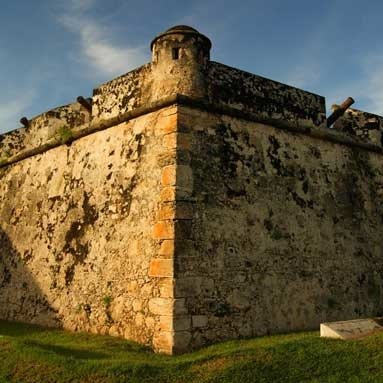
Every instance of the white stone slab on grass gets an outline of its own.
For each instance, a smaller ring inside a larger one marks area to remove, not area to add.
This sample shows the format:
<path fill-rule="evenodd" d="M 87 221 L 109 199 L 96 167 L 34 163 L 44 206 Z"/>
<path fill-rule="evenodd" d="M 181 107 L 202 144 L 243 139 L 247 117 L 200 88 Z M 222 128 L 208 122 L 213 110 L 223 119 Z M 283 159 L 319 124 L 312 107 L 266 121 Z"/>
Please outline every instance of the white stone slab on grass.
<path fill-rule="evenodd" d="M 363 337 L 383 331 L 383 317 L 377 318 L 358 319 L 345 321 L 322 323 L 320 326 L 320 336 L 322 337 L 342 339 L 344 340 L 351 339 L 355 339 Z"/>

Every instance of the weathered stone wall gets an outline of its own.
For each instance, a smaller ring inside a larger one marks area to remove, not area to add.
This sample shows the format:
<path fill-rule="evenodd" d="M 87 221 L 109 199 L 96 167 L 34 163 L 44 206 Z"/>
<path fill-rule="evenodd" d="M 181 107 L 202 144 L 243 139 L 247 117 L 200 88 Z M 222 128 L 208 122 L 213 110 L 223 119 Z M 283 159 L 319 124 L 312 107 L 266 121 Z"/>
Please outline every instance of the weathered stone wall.
<path fill-rule="evenodd" d="M 345 133 L 360 140 L 378 145 L 383 146 L 382 134 L 383 130 L 383 117 L 362 111 L 350 108 L 346 110 L 343 116 L 336 121 L 334 125 L 334 129 Z"/>
<path fill-rule="evenodd" d="M 135 109 L 147 105 L 150 100 L 150 89 L 148 89 L 150 81 L 151 65 L 148 64 L 129 72 L 100 86 L 93 90 L 92 107 L 92 115 L 93 121 L 101 121 Z"/>
<path fill-rule="evenodd" d="M 159 215 L 162 169 L 174 163 L 171 146 L 163 137 L 175 124 L 175 107 L 170 107 L 73 141 L 70 145 L 62 145 L 0 169 L 0 318 L 22 321 L 77 330 L 121 336 L 154 346 L 158 350 L 170 352 L 172 344 L 158 337 L 172 316 L 172 267 L 168 267 L 164 276 L 151 262 L 156 257 L 170 258 L 173 254 L 160 255 L 160 242 L 153 233 Z"/>
<path fill-rule="evenodd" d="M 325 103 L 325 99 L 318 95 L 250 73 L 215 62 L 210 62 L 208 74 L 208 98 L 211 103 L 227 106 L 241 111 L 243 113 L 250 113 L 261 120 L 279 121 L 283 121 L 292 125 L 298 125 L 308 127 L 325 127 L 326 116 Z"/>
<path fill-rule="evenodd" d="M 192 138 L 190 165 L 194 185 L 191 197 L 193 215 L 191 230 L 187 235 L 180 233 L 176 243 L 175 298 L 184 301 L 183 317 L 189 319 L 184 329 L 189 332 L 187 348 L 194 347 L 224 339 L 251 336 L 286 331 L 318 328 L 320 322 L 383 314 L 383 246 L 381 238 L 381 228 L 383 217 L 383 156 L 373 152 L 279 129 L 274 127 L 227 116 L 222 116 L 186 107 L 179 107 L 179 124 Z"/>
<path fill-rule="evenodd" d="M 90 121 L 90 113 L 78 103 L 74 103 L 55 108 L 30 119 L 28 128 L 20 128 L 9 132 L 0 136 L 0 164 L 9 160 L 14 156 L 26 152 L 36 150 L 50 142 L 55 142 L 59 144 L 70 139 L 74 130 L 86 129 Z"/>

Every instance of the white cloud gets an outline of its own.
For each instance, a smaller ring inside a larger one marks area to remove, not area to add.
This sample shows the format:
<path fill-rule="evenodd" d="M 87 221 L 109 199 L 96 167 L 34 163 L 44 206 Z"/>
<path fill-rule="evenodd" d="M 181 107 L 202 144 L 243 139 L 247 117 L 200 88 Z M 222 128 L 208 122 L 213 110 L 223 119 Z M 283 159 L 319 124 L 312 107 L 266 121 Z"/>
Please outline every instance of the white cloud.
<path fill-rule="evenodd" d="M 79 39 L 79 47 L 80 61 L 86 62 L 86 65 L 92 67 L 97 73 L 112 76 L 119 75 L 143 64 L 147 59 L 146 46 L 121 46 L 114 43 L 113 40 L 112 31 L 95 19 L 85 15 L 83 11 L 95 4 L 95 0 L 72 0 L 70 5 L 59 20 L 69 31 L 78 35 Z"/>
<path fill-rule="evenodd" d="M 78 30 L 81 39 L 82 53 L 90 65 L 100 72 L 110 75 L 117 75 L 125 72 L 143 64 L 145 61 L 144 47 L 122 47 L 114 44 L 107 38 L 108 31 L 104 28 L 93 21 L 86 21 L 82 20 L 79 26 Z"/>
<path fill-rule="evenodd" d="M 70 0 L 69 3 L 70 10 L 74 12 L 81 12 L 85 11 L 89 9 L 95 4 L 95 0 Z"/>

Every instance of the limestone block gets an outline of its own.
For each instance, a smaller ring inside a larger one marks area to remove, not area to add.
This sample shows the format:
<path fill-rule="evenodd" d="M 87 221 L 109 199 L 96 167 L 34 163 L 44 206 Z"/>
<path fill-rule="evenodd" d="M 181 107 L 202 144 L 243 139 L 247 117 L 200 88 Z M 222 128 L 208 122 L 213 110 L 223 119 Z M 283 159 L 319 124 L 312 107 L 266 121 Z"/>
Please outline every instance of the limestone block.
<path fill-rule="evenodd" d="M 166 316 L 161 316 L 159 317 L 159 321 L 156 327 L 156 331 L 159 332 L 169 332 L 173 331 L 173 318 L 170 316 L 164 315 Z"/>
<path fill-rule="evenodd" d="M 161 332 L 156 332 L 153 337 L 153 345 L 155 349 L 159 352 L 168 353 L 166 354 L 171 354 L 173 350 L 173 336 L 171 332 L 167 332 L 163 331 Z"/>
<path fill-rule="evenodd" d="M 193 137 L 191 134 L 183 133 L 178 133 L 177 138 L 177 148 L 181 150 L 191 150 L 193 142 Z"/>
<path fill-rule="evenodd" d="M 177 164 L 177 154 L 175 149 L 170 150 L 170 149 L 165 152 L 162 152 L 157 155 L 157 162 L 159 166 L 163 168 L 164 167 Z"/>
<path fill-rule="evenodd" d="M 173 259 L 152 259 L 150 265 L 149 271 L 149 275 L 152 277 L 169 277 L 173 276 Z"/>
<path fill-rule="evenodd" d="M 176 176 L 177 166 L 175 165 L 170 165 L 168 166 L 167 166 L 162 169 L 161 178 L 161 184 L 164 186 L 175 186 L 176 184 Z"/>
<path fill-rule="evenodd" d="M 165 298 L 173 298 L 174 296 L 174 286 L 173 279 L 171 278 L 161 278 L 159 283 L 160 297 Z"/>
<path fill-rule="evenodd" d="M 172 240 L 165 240 L 161 242 L 161 246 L 160 248 L 159 255 L 166 257 L 170 257 L 174 255 L 174 241 Z"/>
<path fill-rule="evenodd" d="M 137 281 L 133 280 L 134 281 L 130 281 L 127 285 L 127 291 L 132 295 L 138 295 L 139 289 L 139 287 Z"/>
<path fill-rule="evenodd" d="M 175 353 L 179 353 L 184 352 L 187 350 L 191 340 L 192 336 L 190 332 L 188 331 L 178 331 L 174 332 L 174 338 L 173 343 L 174 341 L 173 352 Z"/>
<path fill-rule="evenodd" d="M 170 298 L 151 298 L 149 302 L 149 309 L 151 313 L 159 315 L 172 315 L 173 309 L 173 302 L 174 300 Z"/>
<path fill-rule="evenodd" d="M 379 332 L 383 331 L 383 316 L 378 318 L 364 319 L 360 319 L 345 321 L 322 323 L 320 326 L 320 336 L 324 337 L 341 339 L 345 340 L 350 339 L 355 339 L 363 337 Z"/>
<path fill-rule="evenodd" d="M 160 201 L 163 202 L 172 202 L 176 200 L 176 192 L 177 192 L 175 187 L 166 187 L 162 189 L 160 195 Z"/>
<path fill-rule="evenodd" d="M 157 220 L 170 220 L 175 219 L 176 215 L 176 208 L 175 204 L 170 202 L 171 203 L 167 203 L 161 204 L 160 208 L 157 214 Z"/>
<path fill-rule="evenodd" d="M 175 227 L 172 221 L 168 220 L 169 221 L 160 221 L 155 224 L 153 230 L 153 238 L 156 239 L 173 239 L 175 236 Z"/>
<path fill-rule="evenodd" d="M 173 318 L 173 330 L 176 331 L 183 331 L 190 330 L 191 326 L 191 317 L 189 316 L 176 316 L 174 317 Z"/>

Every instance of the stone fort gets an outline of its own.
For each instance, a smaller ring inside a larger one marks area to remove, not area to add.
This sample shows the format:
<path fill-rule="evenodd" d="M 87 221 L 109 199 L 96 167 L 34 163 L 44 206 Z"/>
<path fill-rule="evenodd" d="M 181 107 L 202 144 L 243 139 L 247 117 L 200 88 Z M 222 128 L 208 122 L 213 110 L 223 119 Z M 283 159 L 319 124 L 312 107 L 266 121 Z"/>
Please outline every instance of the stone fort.
<path fill-rule="evenodd" d="M 330 128 L 323 97 L 209 60 L 211 41 L 192 27 L 176 26 L 155 37 L 151 44 L 152 58 L 150 63 L 97 87 L 89 99 L 79 97 L 76 102 L 50 110 L 32 119 L 22 118 L 23 127 L 0 136 L 0 318 L 68 329 L 123 337 L 151 346 L 158 352 L 180 353 L 222 340 L 298 330 L 317 329 L 321 322 L 383 314 L 383 174 L 382 117 L 347 107 Z"/>

